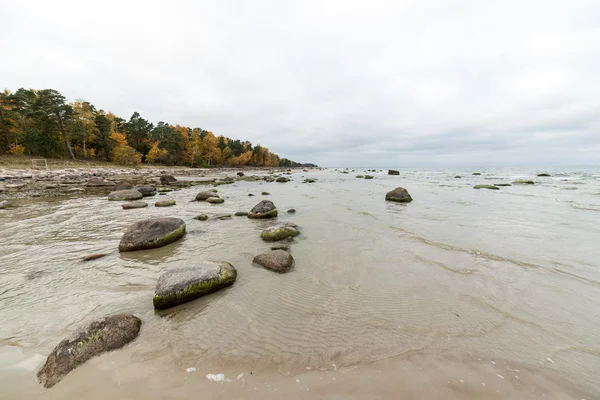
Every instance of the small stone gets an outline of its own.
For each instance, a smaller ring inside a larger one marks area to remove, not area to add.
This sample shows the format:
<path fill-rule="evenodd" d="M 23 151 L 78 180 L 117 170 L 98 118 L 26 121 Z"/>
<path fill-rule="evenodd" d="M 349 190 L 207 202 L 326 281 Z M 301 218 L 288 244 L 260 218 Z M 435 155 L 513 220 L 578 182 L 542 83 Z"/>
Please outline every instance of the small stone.
<path fill-rule="evenodd" d="M 453 177 L 456 179 L 459 179 L 463 177 L 459 175 L 457 175 Z"/>
<path fill-rule="evenodd" d="M 126 181 L 118 181 L 114 188 L 115 191 L 126 190 L 128 190 L 133 189 L 133 185 L 130 183 Z"/>
<path fill-rule="evenodd" d="M 162 175 L 161 174 L 160 179 L 161 184 L 166 185 L 171 184 L 177 182 L 177 180 L 174 176 L 170 175 Z"/>
<path fill-rule="evenodd" d="M 240 212 L 237 212 L 233 215 L 238 216 L 247 216 L 248 214 L 248 212 L 238 211 Z"/>
<path fill-rule="evenodd" d="M 141 193 L 145 197 L 150 196 L 154 196 L 156 193 L 156 189 L 154 186 L 148 185 L 144 185 L 142 186 L 138 186 L 134 188 Z"/>
<path fill-rule="evenodd" d="M 101 258 L 106 256 L 106 254 L 102 253 L 97 253 L 93 254 L 87 255 L 83 257 L 83 261 L 89 261 Z"/>
<path fill-rule="evenodd" d="M 5 201 L 0 201 L 0 210 L 2 209 L 6 209 L 8 206 L 8 201 L 4 200 Z"/>
<path fill-rule="evenodd" d="M 388 170 L 388 175 L 400 175 L 399 171 L 397 170 Z"/>
<path fill-rule="evenodd" d="M 499 188 L 498 187 L 494 185 L 480 184 L 481 185 L 476 185 L 475 184 L 474 189 L 484 189 L 499 190 Z"/>
<path fill-rule="evenodd" d="M 176 201 L 171 199 L 172 200 L 166 200 L 158 201 L 155 203 L 155 207 L 167 207 L 176 205 Z"/>
<path fill-rule="evenodd" d="M 269 248 L 272 250 L 281 250 L 288 251 L 290 250 L 290 246 L 288 244 L 282 243 L 276 243 Z"/>
<path fill-rule="evenodd" d="M 208 220 L 208 215 L 205 214 L 201 214 L 195 217 L 193 217 L 193 219 L 200 220 L 200 221 L 204 221 Z"/>
<path fill-rule="evenodd" d="M 540 177 L 550 177 L 551 175 L 547 173 L 541 173 L 536 176 Z"/>
<path fill-rule="evenodd" d="M 198 193 L 195 198 L 196 201 L 205 201 L 210 198 L 215 197 L 219 197 L 212 191 L 204 191 Z"/>
<path fill-rule="evenodd" d="M 224 220 L 230 219 L 232 218 L 231 214 L 221 214 L 223 215 L 219 215 L 215 217 L 215 219 Z"/>
<path fill-rule="evenodd" d="M 247 195 L 250 197 L 254 196 L 254 194 L 250 193 Z"/>
<path fill-rule="evenodd" d="M 401 187 L 399 187 L 387 193 L 385 199 L 389 201 L 402 202 L 411 202 L 412 198 L 406 189 Z"/>
<path fill-rule="evenodd" d="M 287 251 L 281 250 L 274 250 L 269 252 L 261 254 L 257 256 L 253 259 L 253 262 L 265 268 L 279 273 L 283 273 L 288 271 L 292 265 L 293 261 L 293 257 Z"/>
<path fill-rule="evenodd" d="M 135 209 L 148 207 L 148 205 L 146 202 L 142 201 L 134 201 L 130 202 L 122 204 L 122 208 L 125 209 Z"/>
<path fill-rule="evenodd" d="M 369 175 L 365 175 L 364 179 L 374 179 L 374 176 Z"/>
<path fill-rule="evenodd" d="M 511 183 L 516 184 L 534 184 L 534 181 L 530 180 L 516 180 L 518 181 L 514 181 Z"/>
<path fill-rule="evenodd" d="M 270 193 L 268 192 L 262 192 L 261 195 L 270 195 Z"/>
<path fill-rule="evenodd" d="M 294 213 L 297 211 L 293 208 L 286 211 L 289 213 Z"/>
<path fill-rule="evenodd" d="M 110 192 L 108 196 L 108 200 L 113 201 L 134 200 L 138 200 L 142 198 L 143 197 L 142 193 L 136 190 L 132 189 L 128 190 L 123 190 Z"/>
<path fill-rule="evenodd" d="M 269 242 L 283 240 L 288 238 L 292 238 L 296 236 L 300 233 L 293 224 L 287 225 L 280 224 L 269 227 L 262 231 L 261 236 L 262 239 Z"/>
<path fill-rule="evenodd" d="M 224 199 L 223 199 L 219 197 L 211 197 L 207 199 L 206 198 L 206 202 L 213 204 L 219 204 L 224 203 Z"/>
<path fill-rule="evenodd" d="M 481 173 L 477 172 L 473 173 L 472 174 L 472 175 L 477 176 L 481 175 Z"/>

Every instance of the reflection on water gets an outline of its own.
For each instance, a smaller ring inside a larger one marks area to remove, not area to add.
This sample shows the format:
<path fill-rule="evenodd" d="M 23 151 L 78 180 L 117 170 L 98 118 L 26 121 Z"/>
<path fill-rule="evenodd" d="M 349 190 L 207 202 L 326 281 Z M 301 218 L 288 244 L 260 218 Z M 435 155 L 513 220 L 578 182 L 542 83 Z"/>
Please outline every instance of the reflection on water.
<path fill-rule="evenodd" d="M 540 171 L 517 169 L 481 169 L 482 176 L 472 176 L 468 169 L 402 171 L 400 176 L 377 175 L 373 181 L 331 171 L 294 174 L 295 181 L 287 184 L 243 182 L 218 187 L 224 205 L 190 202 L 200 187 L 185 189 L 149 199 L 150 208 L 123 211 L 119 203 L 96 197 L 71 197 L 50 202 L 35 200 L 0 215 L 4 235 L 0 249 L 0 304 L 3 322 L 0 326 L 0 348 L 19 342 L 27 355 L 46 354 L 83 319 L 113 312 L 132 312 L 145 321 L 139 338 L 124 351 L 135 362 L 154 362 L 183 369 L 201 359 L 203 368 L 216 371 L 234 365 L 239 369 L 294 374 L 310 370 L 352 367 L 412 352 L 451 357 L 494 357 L 538 369 L 552 371 L 591 393 L 599 394 L 600 346 L 597 336 L 600 325 L 600 263 L 598 259 L 600 217 L 598 169 L 544 169 L 554 177 L 534 178 L 536 185 L 515 185 L 496 191 L 472 190 L 473 184 L 528 179 Z M 230 261 L 239 271 L 235 286 L 157 314 L 151 300 L 157 277 L 175 263 L 190 263 L 205 259 Z M 248 210 L 264 197 L 274 201 L 280 211 L 279 219 L 298 223 L 302 233 L 291 246 L 296 268 L 289 274 L 278 275 L 252 265 L 252 257 L 268 247 L 258 235 L 269 222 L 237 217 L 227 220 L 194 221 L 193 217 L 201 213 L 212 215 Z M 160 249 L 120 254 L 116 247 L 125 228 L 140 219 L 158 215 L 184 218 L 188 233 L 183 240 Z M 384 194 L 398 185 L 408 189 L 414 200 L 410 205 L 384 202 Z M 160 198 L 177 199 L 175 207 L 156 208 L 151 204 Z M 107 257 L 82 263 L 85 253 L 108 252 Z M 302 175 L 319 178 L 315 184 L 302 184 Z M 299 210 L 294 215 L 284 213 L 291 207 Z M 266 189 L 271 196 L 259 196 Z"/>

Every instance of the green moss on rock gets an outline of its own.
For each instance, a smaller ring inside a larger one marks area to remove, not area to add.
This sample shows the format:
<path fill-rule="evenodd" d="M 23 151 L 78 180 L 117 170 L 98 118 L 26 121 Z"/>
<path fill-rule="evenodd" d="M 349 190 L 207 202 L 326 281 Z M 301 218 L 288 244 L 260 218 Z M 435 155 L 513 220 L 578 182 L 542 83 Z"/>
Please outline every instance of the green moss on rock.
<path fill-rule="evenodd" d="M 475 184 L 474 189 L 484 189 L 499 190 L 499 188 L 498 187 L 494 185 L 480 184 L 481 185 L 476 185 Z"/>

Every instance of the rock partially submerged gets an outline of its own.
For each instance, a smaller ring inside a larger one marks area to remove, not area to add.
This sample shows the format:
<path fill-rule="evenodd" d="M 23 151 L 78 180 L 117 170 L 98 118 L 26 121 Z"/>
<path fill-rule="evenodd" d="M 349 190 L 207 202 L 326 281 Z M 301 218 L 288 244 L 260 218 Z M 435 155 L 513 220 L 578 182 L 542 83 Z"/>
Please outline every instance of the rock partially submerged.
<path fill-rule="evenodd" d="M 259 255 L 254 258 L 253 262 L 265 268 L 279 273 L 283 273 L 289 271 L 293 263 L 293 258 L 290 253 L 286 251 L 278 249 L 265 253 Z"/>
<path fill-rule="evenodd" d="M 236 212 L 235 215 L 236 216 L 247 216 L 248 214 L 248 212 L 238 211 L 240 212 Z"/>
<path fill-rule="evenodd" d="M 261 233 L 261 238 L 266 241 L 270 242 L 283 240 L 288 238 L 292 238 L 300 234 L 295 224 L 279 224 L 277 225 L 271 226 L 265 229 Z"/>
<path fill-rule="evenodd" d="M 106 317 L 93 322 L 78 330 L 68 338 L 60 342 L 48 357 L 45 363 L 37 374 L 39 381 L 47 388 L 52 387 L 71 371 L 88 360 L 103 353 L 121 348 L 136 338 L 139 332 L 142 321 L 137 317 L 130 314 L 121 314 Z"/>
<path fill-rule="evenodd" d="M 411 202 L 412 198 L 406 189 L 401 187 L 397 187 L 397 188 L 387 193 L 385 198 L 389 201 L 400 202 Z"/>
<path fill-rule="evenodd" d="M 89 261 L 101 258 L 106 256 L 106 254 L 104 253 L 94 253 L 96 254 L 91 254 L 84 256 L 82 260 L 85 261 Z"/>
<path fill-rule="evenodd" d="M 507 183 L 498 183 L 494 184 L 494 186 L 501 187 L 505 187 L 512 186 L 511 184 Z"/>
<path fill-rule="evenodd" d="M 169 200 L 164 200 L 158 201 L 155 203 L 155 207 L 167 207 L 176 205 L 176 201 L 171 199 Z"/>
<path fill-rule="evenodd" d="M 137 190 L 133 189 L 129 189 L 131 190 L 122 190 L 110 192 L 108 196 L 108 200 L 113 201 L 134 200 L 138 200 L 142 198 L 143 197 L 142 193 Z"/>
<path fill-rule="evenodd" d="M 201 214 L 195 217 L 193 217 L 193 219 L 200 220 L 200 221 L 204 221 L 208 220 L 208 215 L 205 214 Z"/>
<path fill-rule="evenodd" d="M 399 171 L 397 170 L 388 170 L 388 175 L 400 175 Z"/>
<path fill-rule="evenodd" d="M 495 190 L 499 190 L 499 187 L 492 185 L 484 184 L 474 185 L 474 189 L 486 189 Z"/>
<path fill-rule="evenodd" d="M 207 204 L 208 203 L 215 204 L 219 204 L 224 203 L 224 199 L 221 198 L 217 196 L 213 196 L 206 199 Z"/>
<path fill-rule="evenodd" d="M 512 184 L 534 184 L 534 181 L 530 180 L 515 180 L 517 181 L 513 181 Z"/>
<path fill-rule="evenodd" d="M 134 201 L 130 202 L 122 204 L 122 208 L 125 209 L 135 209 L 148 207 L 148 205 L 146 202 L 142 201 Z"/>
<path fill-rule="evenodd" d="M 116 183 L 112 182 L 106 181 L 104 179 L 96 177 L 92 177 L 94 178 L 90 178 L 86 184 L 86 186 L 91 187 L 104 187 L 102 186 L 114 187 Z"/>
<path fill-rule="evenodd" d="M 278 213 L 274 203 L 268 200 L 263 200 L 254 207 L 252 209 L 248 214 L 248 218 L 258 219 L 271 218 L 276 217 Z"/>
<path fill-rule="evenodd" d="M 3 209 L 7 208 L 8 206 L 8 201 L 4 200 L 5 201 L 0 201 L 0 210 Z"/>
<path fill-rule="evenodd" d="M 285 183 L 290 181 L 290 179 L 285 177 L 280 177 L 276 179 L 276 182 L 281 183 Z"/>
<path fill-rule="evenodd" d="M 374 176 L 368 175 L 366 175 L 365 174 L 364 179 L 374 179 Z"/>
<path fill-rule="evenodd" d="M 148 185 L 145 185 L 141 186 L 137 186 L 135 189 L 141 193 L 144 197 L 157 195 L 156 194 L 156 189 L 154 186 Z"/>
<path fill-rule="evenodd" d="M 128 190 L 133 189 L 133 185 L 126 181 L 121 181 L 117 183 L 114 188 L 115 191 Z"/>
<path fill-rule="evenodd" d="M 277 244 L 273 244 L 270 248 L 272 250 L 281 250 L 288 251 L 290 250 L 290 246 L 289 244 L 281 243 L 275 243 Z"/>
<path fill-rule="evenodd" d="M 161 174 L 160 179 L 161 184 L 166 185 L 171 184 L 177 182 L 177 180 L 174 176 L 170 175 L 162 175 Z"/>
<path fill-rule="evenodd" d="M 175 268 L 166 272 L 159 277 L 153 300 L 154 307 L 158 309 L 163 309 L 187 302 L 233 284 L 237 276 L 237 271 L 229 262 L 221 262 L 201 261 L 198 265 L 191 267 Z"/>
<path fill-rule="evenodd" d="M 541 173 L 536 175 L 539 177 L 550 177 L 551 175 L 547 173 Z"/>
<path fill-rule="evenodd" d="M 122 252 L 156 248 L 164 246 L 174 242 L 180 239 L 185 235 L 186 227 L 184 221 L 178 218 L 155 218 L 137 222 L 127 229 L 122 238 L 119 245 L 119 251 Z"/>
<path fill-rule="evenodd" d="M 296 210 L 293 208 L 289 209 L 286 211 L 289 213 L 296 213 Z"/>
<path fill-rule="evenodd" d="M 197 194 L 195 198 L 196 201 L 205 201 L 210 198 L 215 197 L 220 197 L 214 193 L 216 192 L 210 191 L 202 191 Z"/>

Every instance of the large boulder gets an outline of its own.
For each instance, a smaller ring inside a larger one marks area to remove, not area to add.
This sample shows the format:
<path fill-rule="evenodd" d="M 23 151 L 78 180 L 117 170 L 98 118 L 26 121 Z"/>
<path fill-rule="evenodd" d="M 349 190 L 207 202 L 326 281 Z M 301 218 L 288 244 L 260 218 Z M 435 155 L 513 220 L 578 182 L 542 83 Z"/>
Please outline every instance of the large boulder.
<path fill-rule="evenodd" d="M 258 219 L 267 218 L 272 218 L 276 217 L 278 213 L 274 203 L 268 200 L 263 200 L 254 207 L 248 214 L 248 218 Z"/>
<path fill-rule="evenodd" d="M 171 184 L 177 182 L 177 180 L 174 176 L 170 175 L 162 175 L 161 174 L 160 179 L 161 184 L 166 185 Z"/>
<path fill-rule="evenodd" d="M 183 220 L 176 218 L 168 217 L 170 218 L 156 218 L 140 221 L 129 227 L 121 239 L 118 250 L 123 252 L 128 251 L 157 248 L 175 242 L 184 236 L 186 231 L 186 226 Z"/>
<path fill-rule="evenodd" d="M 133 188 L 133 185 L 130 183 L 126 181 L 120 181 L 115 185 L 114 190 L 117 191 L 124 190 L 128 190 Z"/>
<path fill-rule="evenodd" d="M 399 171 L 397 170 L 388 170 L 388 175 L 400 175 Z"/>
<path fill-rule="evenodd" d="M 277 225 L 271 226 L 263 230 L 261 234 L 261 238 L 266 241 L 270 242 L 283 240 L 288 238 L 292 238 L 296 236 L 300 233 L 294 224 L 279 224 Z"/>
<path fill-rule="evenodd" d="M 278 249 L 261 254 L 257 256 L 253 259 L 253 262 L 265 268 L 279 273 L 283 273 L 289 271 L 293 263 L 293 257 L 287 251 Z"/>
<path fill-rule="evenodd" d="M 191 267 L 174 268 L 166 272 L 159 277 L 153 300 L 154 307 L 158 309 L 163 309 L 187 302 L 233 284 L 237 276 L 237 272 L 235 268 L 227 262 L 200 261 L 198 265 Z"/>
<path fill-rule="evenodd" d="M 412 198 L 405 188 L 399 187 L 387 193 L 385 198 L 389 201 L 402 202 L 411 202 Z"/>
<path fill-rule="evenodd" d="M 60 381 L 65 375 L 88 360 L 103 353 L 121 348 L 136 338 L 139 332 L 142 321 L 137 317 L 130 314 L 121 314 L 109 316 L 93 322 L 79 329 L 68 338 L 59 343 L 48 357 L 45 363 L 36 375 L 45 388 L 50 388 Z"/>
<path fill-rule="evenodd" d="M 86 184 L 86 186 L 91 187 L 98 187 L 109 186 L 111 187 L 115 186 L 115 183 L 106 181 L 104 179 L 96 177 L 92 177 L 94 178 L 90 178 Z"/>
<path fill-rule="evenodd" d="M 150 196 L 154 196 L 156 193 L 156 189 L 154 186 L 150 185 L 143 185 L 141 186 L 137 186 L 135 189 L 141 193 L 145 197 Z"/>
<path fill-rule="evenodd" d="M 108 200 L 113 201 L 134 200 L 138 200 L 142 198 L 143 197 L 142 193 L 137 190 L 133 189 L 129 189 L 131 190 L 122 190 L 110 192 L 108 196 Z"/>
<path fill-rule="evenodd" d="M 205 201 L 210 198 L 213 197 L 220 197 L 214 193 L 216 192 L 210 191 L 202 191 L 197 194 L 195 198 L 196 201 Z"/>
<path fill-rule="evenodd" d="M 126 203 L 122 204 L 122 208 L 125 209 L 135 209 L 148 207 L 148 205 L 146 202 L 142 201 L 133 201 Z"/>

